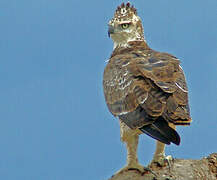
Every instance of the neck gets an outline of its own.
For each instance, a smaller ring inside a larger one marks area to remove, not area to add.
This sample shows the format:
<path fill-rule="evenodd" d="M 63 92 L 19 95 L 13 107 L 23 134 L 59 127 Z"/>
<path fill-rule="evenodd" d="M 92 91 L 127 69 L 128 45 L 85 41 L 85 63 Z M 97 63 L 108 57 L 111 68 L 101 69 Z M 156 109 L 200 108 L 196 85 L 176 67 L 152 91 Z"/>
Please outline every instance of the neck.
<path fill-rule="evenodd" d="M 123 54 L 127 52 L 134 51 L 136 49 L 140 51 L 149 50 L 150 50 L 150 48 L 146 42 L 145 40 L 137 40 L 135 41 L 131 41 L 126 44 L 128 45 L 124 47 L 122 46 L 117 46 L 113 51 L 111 57 L 112 57 L 119 54 Z"/>
<path fill-rule="evenodd" d="M 112 37 L 114 44 L 113 50 L 114 49 L 118 47 L 129 47 L 129 42 L 136 41 L 142 41 L 146 42 L 144 36 L 142 36 L 138 33 L 135 32 L 134 36 L 132 37 L 133 36 L 124 35 L 124 34 L 121 36 L 114 36 Z"/>
<path fill-rule="evenodd" d="M 118 42 L 114 41 L 114 44 L 113 49 L 120 48 L 126 48 L 131 46 L 131 44 L 130 46 L 131 42 L 138 41 L 147 43 L 145 42 L 147 41 L 143 38 L 136 38 L 134 39 L 129 39 L 126 41 L 120 41 Z"/>

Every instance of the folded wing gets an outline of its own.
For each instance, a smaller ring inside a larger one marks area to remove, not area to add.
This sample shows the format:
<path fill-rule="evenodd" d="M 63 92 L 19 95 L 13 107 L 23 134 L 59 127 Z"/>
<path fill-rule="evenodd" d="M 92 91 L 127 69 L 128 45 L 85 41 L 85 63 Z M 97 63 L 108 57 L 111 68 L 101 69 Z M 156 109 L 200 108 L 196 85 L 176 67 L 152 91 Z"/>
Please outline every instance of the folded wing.
<path fill-rule="evenodd" d="M 106 101 L 109 109 L 113 115 L 117 116 L 131 128 L 134 129 L 138 128 L 150 136 L 167 144 L 172 143 L 179 144 L 180 140 L 179 136 L 173 129 L 168 126 L 168 122 L 178 125 L 188 125 L 191 121 L 188 103 L 188 93 L 185 79 L 183 71 L 179 64 L 179 60 L 173 56 L 166 53 L 161 53 L 148 49 L 150 50 L 138 51 L 132 51 L 119 55 L 113 56 L 110 60 L 104 72 L 104 78 L 103 82 Z"/>

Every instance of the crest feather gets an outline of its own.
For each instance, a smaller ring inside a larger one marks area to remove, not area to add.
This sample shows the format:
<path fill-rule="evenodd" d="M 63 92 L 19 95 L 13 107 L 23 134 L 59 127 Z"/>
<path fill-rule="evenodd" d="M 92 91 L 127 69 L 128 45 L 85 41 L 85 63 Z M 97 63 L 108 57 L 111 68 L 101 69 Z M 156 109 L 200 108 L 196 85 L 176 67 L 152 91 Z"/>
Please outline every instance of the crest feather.
<path fill-rule="evenodd" d="M 131 2 L 129 2 L 125 4 L 123 3 L 119 6 L 117 8 L 115 12 L 115 16 L 117 17 L 124 16 L 132 16 L 133 14 L 137 15 L 137 11 L 135 7 L 134 9 L 134 6 L 129 3 Z"/>

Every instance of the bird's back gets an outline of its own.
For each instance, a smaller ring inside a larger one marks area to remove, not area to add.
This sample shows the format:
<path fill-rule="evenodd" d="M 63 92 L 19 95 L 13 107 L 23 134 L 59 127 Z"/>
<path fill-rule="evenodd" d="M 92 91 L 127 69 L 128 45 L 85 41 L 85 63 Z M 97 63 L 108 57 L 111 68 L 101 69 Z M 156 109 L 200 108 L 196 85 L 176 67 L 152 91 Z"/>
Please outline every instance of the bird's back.
<path fill-rule="evenodd" d="M 145 133 L 151 136 L 152 131 L 157 131 L 151 126 L 154 126 L 161 129 L 170 123 L 177 125 L 189 125 L 191 120 L 188 103 L 188 93 L 184 74 L 177 58 L 166 53 L 157 52 L 149 48 L 145 42 L 132 42 L 128 48 L 116 48 L 113 53 L 105 69 L 103 83 L 105 98 L 109 109 L 112 114 L 118 117 L 132 129 L 151 129 L 150 133 L 146 132 Z"/>

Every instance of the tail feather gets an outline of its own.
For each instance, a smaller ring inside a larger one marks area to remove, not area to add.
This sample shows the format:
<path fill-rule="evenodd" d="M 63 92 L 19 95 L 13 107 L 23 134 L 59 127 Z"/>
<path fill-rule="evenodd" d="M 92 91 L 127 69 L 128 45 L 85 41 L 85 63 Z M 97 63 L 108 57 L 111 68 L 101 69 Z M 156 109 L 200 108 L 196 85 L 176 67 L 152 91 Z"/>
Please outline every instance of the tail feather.
<path fill-rule="evenodd" d="M 169 145 L 171 142 L 177 145 L 181 144 L 180 143 L 180 137 L 176 131 L 168 125 L 168 123 L 162 118 L 158 118 L 153 124 L 147 125 L 144 126 L 140 128 L 141 131 L 155 139 L 156 139 L 161 142 Z"/>

